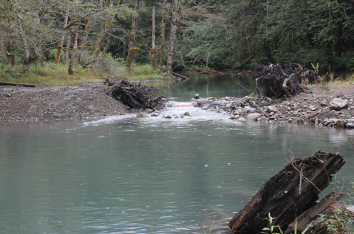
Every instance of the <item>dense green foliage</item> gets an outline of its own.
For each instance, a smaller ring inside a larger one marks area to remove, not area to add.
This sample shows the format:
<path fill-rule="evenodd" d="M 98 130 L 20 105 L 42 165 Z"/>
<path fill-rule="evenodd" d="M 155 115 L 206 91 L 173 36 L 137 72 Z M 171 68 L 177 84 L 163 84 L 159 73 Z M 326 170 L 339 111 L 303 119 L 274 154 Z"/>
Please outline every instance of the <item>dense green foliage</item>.
<path fill-rule="evenodd" d="M 319 63 L 322 70 L 354 70 L 354 3 L 350 0 L 318 0 L 314 1 L 306 0 L 238 0 L 181 0 L 183 13 L 179 28 L 174 57 L 174 68 L 212 69 L 216 70 L 227 69 L 243 69 L 252 70 L 257 63 L 300 63 L 310 68 L 312 64 Z M 138 28 L 134 61 L 139 64 L 150 64 L 151 52 L 152 7 L 156 7 L 156 37 L 158 61 L 160 54 L 161 29 L 163 9 L 163 0 L 149 0 L 141 1 L 138 13 L 134 12 L 135 0 L 68 0 L 63 1 L 47 0 L 0 0 L 0 63 L 2 68 L 10 68 L 14 65 L 25 63 L 27 50 L 29 63 L 55 61 L 55 56 L 51 51 L 59 49 L 61 37 L 65 36 L 63 50 L 75 55 L 76 66 L 80 65 L 97 69 L 104 69 L 107 58 L 119 58 L 125 60 L 128 53 L 129 34 L 131 29 L 132 17 L 138 15 Z M 166 10 L 165 54 L 163 59 L 166 65 L 167 52 L 169 43 L 169 29 L 171 25 L 172 1 L 168 0 Z M 69 9 L 68 26 L 63 28 L 66 10 Z M 76 34 L 78 48 L 73 48 Z M 110 56 L 106 57 L 104 51 L 106 47 Z M 66 44 L 68 36 L 71 42 Z M 61 61 L 65 57 L 62 51 Z M 94 50 L 100 51 L 96 56 Z M 96 57 L 103 62 L 95 61 Z"/>

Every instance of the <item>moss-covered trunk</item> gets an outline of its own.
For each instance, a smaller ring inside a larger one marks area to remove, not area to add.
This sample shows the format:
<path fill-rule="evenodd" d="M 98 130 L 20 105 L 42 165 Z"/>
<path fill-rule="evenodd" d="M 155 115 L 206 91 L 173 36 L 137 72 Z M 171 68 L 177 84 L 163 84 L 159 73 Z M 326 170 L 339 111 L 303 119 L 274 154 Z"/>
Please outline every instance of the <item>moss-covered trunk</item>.
<path fill-rule="evenodd" d="M 183 0 L 179 2 L 179 0 L 174 0 L 173 7 L 171 24 L 171 28 L 169 44 L 168 56 L 167 63 L 167 72 L 169 76 L 172 76 L 172 70 L 173 60 L 175 45 L 177 38 L 177 34 L 178 26 L 181 16 L 181 2 L 183 2 Z"/>
<path fill-rule="evenodd" d="M 152 14 L 152 42 L 151 57 L 152 55 L 151 62 L 154 69 L 156 68 L 156 54 L 155 37 L 155 7 L 153 7 Z"/>
<path fill-rule="evenodd" d="M 73 68 L 75 60 L 75 56 L 77 48 L 77 42 L 79 33 L 77 31 L 78 29 L 75 30 L 76 32 L 74 41 L 73 48 L 71 51 L 70 61 L 69 64 L 68 73 L 69 75 L 73 75 L 74 73 Z"/>
<path fill-rule="evenodd" d="M 137 29 L 137 22 L 138 18 L 137 16 L 133 16 L 132 19 L 132 27 L 131 31 L 129 35 L 129 44 L 128 55 L 126 61 L 126 71 L 128 71 L 128 73 L 131 69 L 132 60 L 134 55 L 134 52 L 138 49 L 136 48 L 135 47 L 135 41 Z M 136 0 L 135 11 L 137 15 L 138 13 L 140 2 L 140 0 Z"/>
<path fill-rule="evenodd" d="M 65 36 L 66 35 L 62 35 L 61 39 L 58 44 L 58 48 L 57 53 L 55 59 L 55 63 L 58 64 L 59 64 L 62 50 L 64 42 Z M 65 29 L 67 25 L 69 14 L 69 9 L 70 11 L 69 7 L 68 7 L 65 13 L 63 29 Z"/>
<path fill-rule="evenodd" d="M 18 26 L 20 34 L 20 36 L 22 40 L 24 52 L 24 59 L 23 64 L 27 66 L 30 66 L 31 61 L 30 56 L 30 52 L 26 37 L 24 32 L 22 24 L 22 20 L 20 18 L 18 21 Z"/>
<path fill-rule="evenodd" d="M 167 0 L 164 0 L 164 5 L 162 18 L 161 31 L 161 42 L 160 49 L 161 53 L 160 58 L 160 64 L 158 65 L 162 66 L 163 65 L 164 53 L 165 34 L 166 26 L 166 9 L 167 11 L 166 4 Z"/>

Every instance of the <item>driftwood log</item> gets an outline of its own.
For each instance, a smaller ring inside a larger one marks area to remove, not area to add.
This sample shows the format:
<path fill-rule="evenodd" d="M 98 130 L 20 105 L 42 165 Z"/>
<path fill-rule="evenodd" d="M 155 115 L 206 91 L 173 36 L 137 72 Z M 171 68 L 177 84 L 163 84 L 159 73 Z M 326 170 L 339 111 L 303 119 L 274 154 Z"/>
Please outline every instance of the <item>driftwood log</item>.
<path fill-rule="evenodd" d="M 172 74 L 178 77 L 179 77 L 180 80 L 187 80 L 191 79 L 178 73 L 172 72 Z"/>
<path fill-rule="evenodd" d="M 305 86 L 301 85 L 302 80 L 303 76 L 304 78 L 303 69 L 300 64 L 296 64 L 298 67 L 293 68 L 290 63 L 290 68 L 284 68 L 279 64 L 266 66 L 262 64 L 258 64 L 256 68 L 259 76 L 256 80 L 256 87 L 259 97 L 260 95 L 258 88 L 258 84 L 261 84 L 263 87 L 263 94 L 267 97 L 271 97 L 280 98 L 284 96 L 290 96 L 298 94 L 307 90 Z"/>
<path fill-rule="evenodd" d="M 262 185 L 259 191 L 248 204 L 239 211 L 228 223 L 228 227 L 235 233 L 260 233 L 264 227 L 269 227 L 269 223 L 267 219 L 269 212 L 272 217 L 276 217 L 273 224 L 274 226 L 279 225 L 283 231 L 288 231 L 289 234 L 293 229 L 295 217 L 307 211 L 309 212 L 305 218 L 301 217 L 300 223 L 303 227 L 297 226 L 300 230 L 315 217 L 314 213 L 321 212 L 328 207 L 323 201 L 320 206 L 315 202 L 319 199 L 318 194 L 329 185 L 332 177 L 345 163 L 339 153 L 333 154 L 319 151 L 308 158 L 302 159 L 297 158 L 292 160 L 285 168 Z"/>
<path fill-rule="evenodd" d="M 159 89 L 153 86 L 142 85 L 141 82 L 138 84 L 133 84 L 128 81 L 124 80 L 120 82 L 116 82 L 108 77 L 105 82 L 109 86 L 105 90 L 106 94 L 111 96 L 120 101 L 124 104 L 132 108 L 143 109 L 160 109 L 164 108 L 164 103 L 168 100 L 164 96 L 160 96 L 153 99 L 153 95 L 156 95 L 159 91 Z"/>
<path fill-rule="evenodd" d="M 0 85 L 5 85 L 16 86 L 31 87 L 35 87 L 35 84 L 29 84 L 19 83 L 5 82 L 0 82 Z"/>

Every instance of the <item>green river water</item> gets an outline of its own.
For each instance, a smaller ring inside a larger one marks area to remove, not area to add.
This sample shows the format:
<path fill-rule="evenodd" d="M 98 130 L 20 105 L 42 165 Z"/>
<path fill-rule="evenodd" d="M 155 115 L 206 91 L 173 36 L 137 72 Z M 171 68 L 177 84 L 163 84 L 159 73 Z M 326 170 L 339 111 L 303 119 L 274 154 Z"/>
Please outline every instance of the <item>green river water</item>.
<path fill-rule="evenodd" d="M 165 119 L 161 117 L 137 118 L 133 115 L 110 117 L 102 120 L 75 122 L 11 124 L 0 127 L 0 233 L 163 233 L 208 233 L 211 224 L 226 225 L 227 221 L 249 201 L 262 184 L 286 165 L 289 150 L 297 157 L 307 157 L 319 150 L 330 152 L 340 152 L 347 162 L 340 172 L 339 179 L 345 179 L 347 186 L 354 177 L 352 166 L 354 161 L 354 130 L 337 130 L 329 128 L 317 128 L 310 126 L 284 125 L 263 125 L 256 123 L 247 123 L 230 120 L 221 114 L 195 108 L 188 110 L 192 116 L 181 119 Z M 235 86 L 229 88 L 231 82 L 235 83 L 235 77 L 223 77 L 232 81 L 221 81 L 218 91 L 216 82 L 206 90 L 204 77 L 175 85 L 168 90 L 170 98 L 176 101 L 188 101 L 197 92 L 202 96 L 209 94 L 224 96 L 243 96 L 247 94 Z M 209 77 L 209 82 L 213 81 L 224 78 Z M 174 113 L 182 111 L 170 109 L 166 113 Z M 247 88 L 252 88 L 252 80 Z"/>

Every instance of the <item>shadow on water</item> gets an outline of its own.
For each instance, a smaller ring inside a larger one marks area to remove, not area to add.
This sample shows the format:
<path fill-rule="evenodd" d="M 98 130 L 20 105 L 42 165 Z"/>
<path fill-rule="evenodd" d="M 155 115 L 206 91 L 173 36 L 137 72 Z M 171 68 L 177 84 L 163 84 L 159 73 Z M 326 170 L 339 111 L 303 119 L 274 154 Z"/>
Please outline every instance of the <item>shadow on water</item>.
<path fill-rule="evenodd" d="M 178 82 L 174 81 L 170 82 L 157 82 L 151 83 L 155 86 L 159 88 L 163 93 L 163 95 L 169 98 L 175 98 L 182 101 L 190 100 L 197 92 L 202 98 L 211 97 L 223 97 L 227 96 L 238 97 L 243 97 L 249 95 L 249 93 L 238 85 L 239 84 L 243 86 L 252 93 L 256 93 L 255 82 L 256 77 L 250 76 L 244 77 L 232 75 L 226 75 L 204 74 L 200 75 L 196 74 L 185 75 L 191 78 L 189 80 Z"/>

